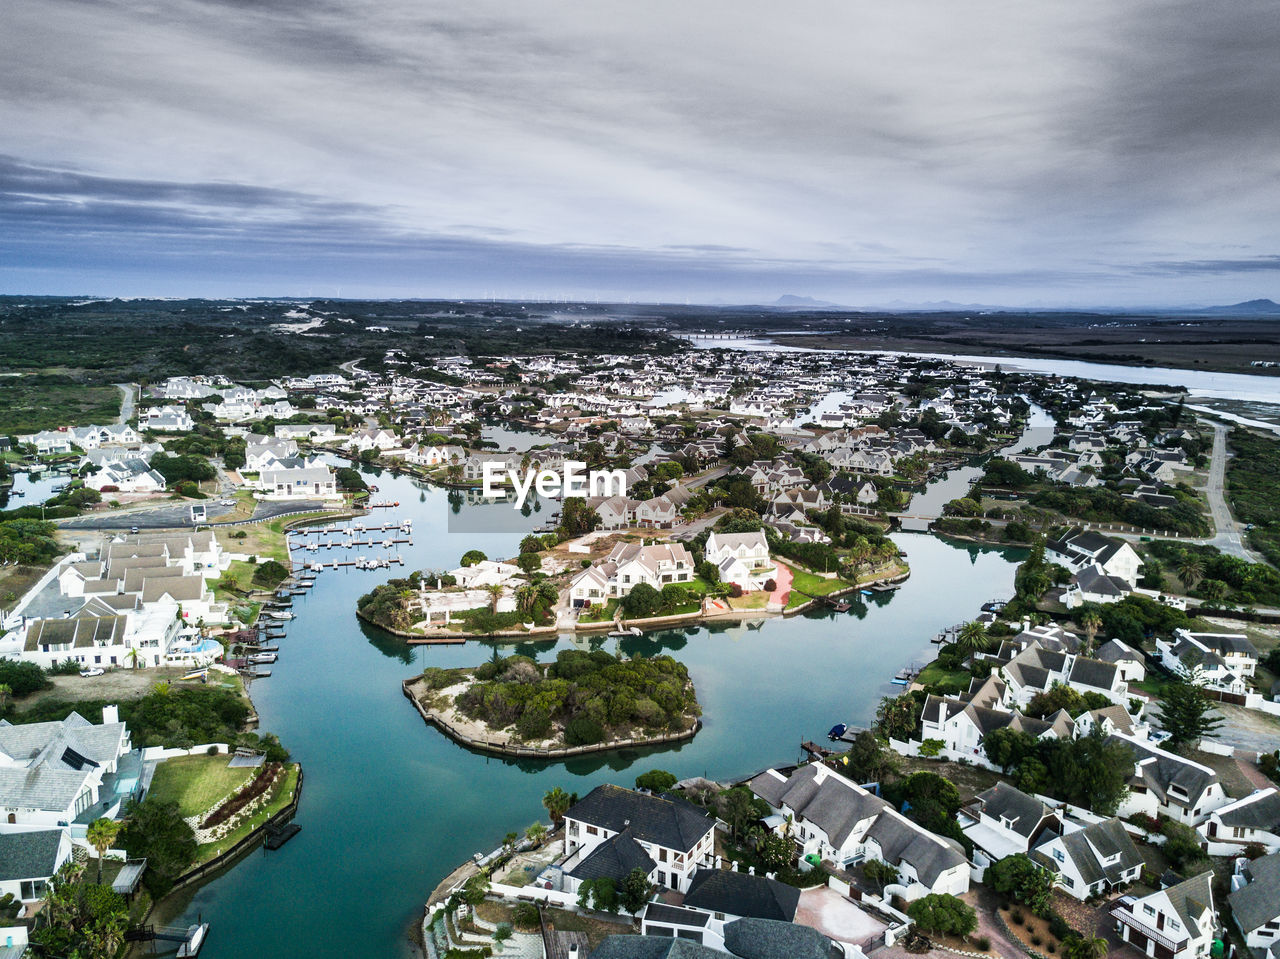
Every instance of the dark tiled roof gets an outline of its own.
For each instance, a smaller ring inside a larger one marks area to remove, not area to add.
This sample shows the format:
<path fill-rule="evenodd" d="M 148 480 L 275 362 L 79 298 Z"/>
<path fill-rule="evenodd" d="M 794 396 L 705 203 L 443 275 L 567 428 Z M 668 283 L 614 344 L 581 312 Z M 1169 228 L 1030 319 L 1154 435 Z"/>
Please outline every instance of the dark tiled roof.
<path fill-rule="evenodd" d="M 1246 934 L 1270 922 L 1280 919 L 1280 852 L 1251 861 L 1248 867 L 1250 881 L 1242 888 L 1232 893 L 1228 897 L 1236 923 Z"/>
<path fill-rule="evenodd" d="M 835 959 L 844 955 L 843 949 L 812 927 L 762 919 L 742 918 L 726 925 L 724 932 L 725 945 L 733 955 L 745 959 Z"/>
<path fill-rule="evenodd" d="M 63 831 L 57 829 L 0 834 L 0 882 L 47 878 L 56 872 L 58 851 Z"/>
<path fill-rule="evenodd" d="M 1114 684 L 1117 671 L 1117 667 L 1113 664 L 1083 657 L 1077 657 L 1069 676 L 1070 681 L 1082 684 L 1096 689 L 1109 690 Z"/>
<path fill-rule="evenodd" d="M 800 897 L 800 890 L 771 878 L 732 871 L 709 869 L 700 869 L 695 872 L 684 900 L 685 906 L 747 918 L 758 918 L 789 922 L 793 920 Z"/>
<path fill-rule="evenodd" d="M 1060 841 L 1087 886 L 1103 880 L 1117 884 L 1125 872 L 1146 863 L 1118 818 L 1112 818 L 1061 837 Z M 1051 857 L 1038 852 L 1034 858 L 1057 872 L 1057 864 Z M 1104 860 L 1117 853 L 1119 857 L 1115 863 L 1105 864 Z"/>
<path fill-rule="evenodd" d="M 1211 883 L 1215 874 L 1210 870 L 1199 875 L 1183 881 L 1164 890 L 1187 930 L 1198 926 L 1197 920 L 1207 911 L 1212 911 L 1213 905 Z"/>
<path fill-rule="evenodd" d="M 714 820 L 690 804 L 636 792 L 613 785 L 606 784 L 595 788 L 566 813 L 567 817 L 616 832 L 629 828 L 636 839 L 684 852 L 690 852 L 705 834 L 714 828 Z"/>
<path fill-rule="evenodd" d="M 966 862 L 965 856 L 942 839 L 895 813 L 887 812 L 877 818 L 867 833 L 867 838 L 875 839 L 881 850 L 885 861 L 896 866 L 903 862 L 911 863 L 922 884 L 931 887 L 943 871 Z"/>
<path fill-rule="evenodd" d="M 981 803 L 982 813 L 998 821 L 1005 819 L 1010 820 L 1010 829 L 1029 840 L 1045 818 L 1053 815 L 1044 803 L 1008 784 L 1001 782 L 977 795 L 975 799 Z"/>
<path fill-rule="evenodd" d="M 602 842 L 569 873 L 572 877 L 578 880 L 608 878 L 621 881 L 638 867 L 647 875 L 652 872 L 656 864 L 634 838 L 629 829 Z"/>
<path fill-rule="evenodd" d="M 1273 788 L 1249 797 L 1230 809 L 1217 811 L 1222 824 L 1230 826 L 1258 829 L 1275 832 L 1280 826 L 1280 792 Z"/>

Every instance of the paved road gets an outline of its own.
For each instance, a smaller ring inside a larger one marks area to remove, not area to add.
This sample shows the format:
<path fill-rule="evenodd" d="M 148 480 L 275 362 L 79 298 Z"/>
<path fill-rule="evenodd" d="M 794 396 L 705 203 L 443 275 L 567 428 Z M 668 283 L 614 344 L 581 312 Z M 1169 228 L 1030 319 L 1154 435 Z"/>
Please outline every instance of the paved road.
<path fill-rule="evenodd" d="M 1227 427 L 1221 424 L 1213 424 L 1214 438 L 1206 494 L 1217 535 L 1208 542 L 1224 553 L 1254 562 L 1258 561 L 1244 546 L 1240 527 L 1232 515 L 1225 499 L 1224 491 L 1225 469 L 1227 457 L 1226 445 Z"/>
<path fill-rule="evenodd" d="M 135 402 L 135 389 L 133 385 L 129 384 L 114 384 L 121 390 L 123 397 L 122 402 L 121 411 L 117 419 L 117 424 L 123 424 L 133 417 Z"/>

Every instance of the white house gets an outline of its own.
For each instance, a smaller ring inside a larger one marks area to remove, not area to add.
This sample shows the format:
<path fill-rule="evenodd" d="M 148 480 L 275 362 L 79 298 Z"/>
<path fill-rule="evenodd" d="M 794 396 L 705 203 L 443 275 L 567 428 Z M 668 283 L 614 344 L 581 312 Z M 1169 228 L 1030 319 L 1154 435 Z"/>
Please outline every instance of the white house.
<path fill-rule="evenodd" d="M 1143 682 L 1146 675 L 1145 662 L 1142 654 L 1119 640 L 1112 639 L 1097 649 L 1094 654 L 1094 658 L 1115 665 L 1123 682 Z"/>
<path fill-rule="evenodd" d="M 11 895 L 15 901 L 33 905 L 43 899 L 49 879 L 72 857 L 72 843 L 68 829 L 9 826 L 0 825 L 0 897 Z M 0 928 L 0 954 L 3 954 L 3 940 L 7 928 Z"/>
<path fill-rule="evenodd" d="M 608 877 L 620 881 L 636 867 L 644 868 L 654 884 L 685 893 L 697 868 L 714 864 L 714 819 L 691 804 L 605 784 L 595 788 L 567 811 L 564 817 L 566 859 L 559 865 L 564 874 L 564 891 L 575 893 L 584 880 Z"/>
<path fill-rule="evenodd" d="M 1075 573 L 1092 566 L 1098 566 L 1103 574 L 1124 580 L 1131 587 L 1136 586 L 1142 559 L 1128 542 L 1107 537 L 1099 533 L 1077 529 L 1070 531 L 1061 538 L 1046 542 L 1046 557 L 1050 562 L 1059 563 Z"/>
<path fill-rule="evenodd" d="M 1276 944 L 1280 942 L 1280 853 L 1274 853 L 1251 861 L 1243 860 L 1238 864 L 1236 873 L 1232 878 L 1232 891 L 1228 896 L 1232 917 L 1250 948 L 1260 955 L 1274 956 L 1278 950 Z"/>
<path fill-rule="evenodd" d="M 324 498 L 333 499 L 342 496 L 337 489 L 335 475 L 328 466 L 314 466 L 310 467 L 278 470 L 266 470 L 260 473 L 257 487 L 263 499 Z"/>
<path fill-rule="evenodd" d="M 1143 897 L 1123 896 L 1111 909 L 1123 941 L 1145 954 L 1160 959 L 1208 959 L 1216 931 L 1216 918 L 1212 888 L 1213 874 L 1211 870 Z"/>
<path fill-rule="evenodd" d="M 1156 650 L 1164 667 L 1174 674 L 1203 682 L 1207 688 L 1242 695 L 1250 690 L 1246 677 L 1254 674 L 1258 660 L 1257 651 L 1242 634 L 1194 633 L 1184 629 L 1177 629 L 1172 642 L 1157 638 L 1155 642 Z"/>
<path fill-rule="evenodd" d="M 749 788 L 782 816 L 793 817 L 775 828 L 785 835 L 789 832 L 801 856 L 814 853 L 845 868 L 868 859 L 878 860 L 898 868 L 904 899 L 913 900 L 931 893 L 963 894 L 969 889 L 970 871 L 963 849 L 906 819 L 883 800 L 820 763 L 800 767 L 788 777 L 771 768 L 750 781 Z"/>
<path fill-rule="evenodd" d="M 631 590 L 640 583 L 645 583 L 659 590 L 666 584 L 685 584 L 693 581 L 694 565 L 692 556 L 683 544 L 675 543 L 644 545 L 633 543 L 618 543 L 604 561 L 582 570 L 571 580 L 570 597 L 574 607 L 581 607 L 599 599 L 619 598 L 630 594 Z"/>
<path fill-rule="evenodd" d="M 1217 856 L 1241 855 L 1246 846 L 1256 844 L 1262 846 L 1268 854 L 1280 852 L 1280 792 L 1274 787 L 1267 787 L 1213 810 L 1206 821 L 1198 827 L 1202 836 L 1207 840 L 1210 854 Z"/>
<path fill-rule="evenodd" d="M 99 813 L 95 808 L 103 797 L 105 778 L 116 774 L 121 760 L 133 749 L 127 728 L 119 719 L 115 706 L 103 708 L 103 723 L 94 726 L 74 711 L 62 721 L 12 725 L 0 721 L 0 815 L 6 824 L 55 828 L 71 822 L 83 814 L 108 815 L 111 809 L 118 811 L 118 794 L 133 788 L 128 782 L 123 790 L 117 784 L 105 797 L 110 806 Z"/>
<path fill-rule="evenodd" d="M 767 540 L 763 531 L 736 533 L 718 533 L 714 531 L 709 534 L 705 548 L 705 556 L 708 561 L 717 565 L 724 559 L 729 558 L 740 560 L 750 569 L 772 566 Z"/>
<path fill-rule="evenodd" d="M 1084 900 L 1138 880 L 1145 862 L 1119 818 L 1112 818 L 1080 827 L 1069 821 L 1063 834 L 1048 839 L 1033 851 L 1032 859 L 1056 875 L 1060 886 L 1074 898 Z"/>
<path fill-rule="evenodd" d="M 980 870 L 1010 855 L 1026 854 L 1046 839 L 1061 834 L 1063 825 L 1060 815 L 1040 800 L 1006 783 L 1001 782 L 977 795 L 960 812 L 958 816 L 963 833 L 974 843 L 973 862 Z"/>
<path fill-rule="evenodd" d="M 1165 815 L 1182 823 L 1195 826 L 1207 819 L 1211 813 L 1229 802 L 1216 772 L 1210 768 L 1159 748 L 1130 734 L 1114 733 L 1108 739 L 1128 744 L 1134 758 L 1134 769 L 1129 781 L 1129 792 L 1116 813 L 1122 817 L 1143 813 L 1150 816 Z"/>

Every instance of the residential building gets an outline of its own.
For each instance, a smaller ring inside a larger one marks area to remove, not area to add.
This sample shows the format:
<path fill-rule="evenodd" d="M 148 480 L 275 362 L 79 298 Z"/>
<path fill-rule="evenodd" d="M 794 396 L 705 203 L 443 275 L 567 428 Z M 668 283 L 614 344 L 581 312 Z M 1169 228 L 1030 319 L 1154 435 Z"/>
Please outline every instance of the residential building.
<path fill-rule="evenodd" d="M 1213 810 L 1199 828 L 1200 833 L 1208 842 L 1210 855 L 1229 856 L 1242 855 L 1247 846 L 1256 845 L 1263 847 L 1267 853 L 1280 853 L 1280 792 L 1274 786 L 1254 791 L 1251 795 L 1230 802 Z"/>
<path fill-rule="evenodd" d="M 1243 860 L 1232 878 L 1232 890 L 1228 896 L 1232 918 L 1250 948 L 1257 954 L 1272 957 L 1280 953 L 1280 859 L 1279 852 L 1252 860 Z"/>
<path fill-rule="evenodd" d="M 1208 871 L 1142 897 L 1124 896 L 1111 908 L 1122 940 L 1144 954 L 1159 959 L 1208 959 L 1216 931 L 1216 921 L 1212 890 L 1213 872 Z"/>
<path fill-rule="evenodd" d="M 1070 822 L 1062 835 L 1049 838 L 1033 851 L 1032 859 L 1056 875 L 1060 886 L 1070 895 L 1081 900 L 1104 894 L 1138 880 L 1145 862 L 1119 818 L 1112 818 L 1072 829 L 1075 824 Z"/>

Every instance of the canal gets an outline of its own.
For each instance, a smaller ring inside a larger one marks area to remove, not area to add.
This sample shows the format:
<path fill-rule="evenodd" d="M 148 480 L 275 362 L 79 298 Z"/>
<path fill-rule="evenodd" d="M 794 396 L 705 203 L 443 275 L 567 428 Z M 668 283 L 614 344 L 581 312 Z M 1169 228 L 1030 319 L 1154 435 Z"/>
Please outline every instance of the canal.
<path fill-rule="evenodd" d="M 406 936 L 432 887 L 461 861 L 544 815 L 539 799 L 556 784 L 581 794 L 603 781 L 630 785 L 636 774 L 657 766 L 682 776 L 739 777 L 770 764 L 796 761 L 802 739 L 820 739 L 835 722 L 867 723 L 880 698 L 898 689 L 887 682 L 904 666 L 931 659 L 930 636 L 975 614 L 985 600 L 1011 597 L 1016 552 L 945 543 L 927 534 L 903 533 L 894 538 L 907 553 L 913 574 L 898 592 L 857 599 L 853 611 L 658 632 L 620 642 L 629 655 L 672 654 L 689 665 L 704 711 L 705 727 L 693 741 L 672 748 L 603 754 L 565 764 L 504 761 L 465 751 L 425 725 L 400 693 L 400 681 L 427 666 L 472 666 L 492 655 L 490 644 L 412 649 L 393 637 L 359 623 L 354 612 L 357 597 L 388 577 L 386 572 L 324 571 L 311 595 L 299 600 L 272 677 L 255 683 L 251 691 L 265 731 L 276 732 L 306 770 L 298 837 L 276 853 L 255 853 L 178 905 L 181 923 L 201 916 L 212 925 L 206 957 L 400 957 L 415 953 Z M 537 514 L 481 527 L 507 526 L 506 533 L 449 533 L 452 507 L 444 490 L 418 488 L 409 478 L 377 474 L 378 497 L 401 502 L 387 514 L 413 520 L 413 546 L 403 548 L 408 570 L 452 568 L 467 548 L 477 547 L 494 557 L 514 554 L 523 531 L 541 522 Z M 577 643 L 617 650 L 617 639 L 560 637 L 559 641 L 503 647 L 545 659 Z"/>

